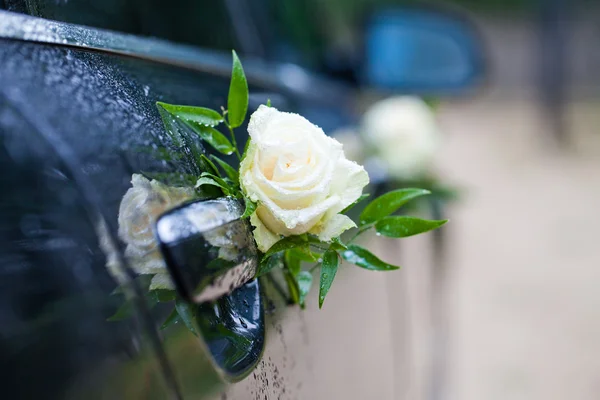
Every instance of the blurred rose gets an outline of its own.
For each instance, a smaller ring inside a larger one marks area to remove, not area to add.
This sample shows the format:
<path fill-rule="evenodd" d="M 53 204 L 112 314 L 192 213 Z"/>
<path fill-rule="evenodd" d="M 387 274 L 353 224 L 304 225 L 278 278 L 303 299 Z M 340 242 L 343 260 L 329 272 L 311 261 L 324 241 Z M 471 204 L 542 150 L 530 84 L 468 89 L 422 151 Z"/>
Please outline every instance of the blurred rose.
<path fill-rule="evenodd" d="M 251 116 L 248 129 L 251 140 L 246 156 L 240 167 L 240 182 L 245 195 L 258 204 L 257 210 L 251 217 L 251 223 L 255 227 L 254 236 L 260 250 L 265 252 L 283 236 L 297 235 L 309 232 L 316 235 L 323 241 L 328 241 L 355 225 L 351 219 L 338 213 L 362 195 L 362 190 L 368 183 L 368 176 L 363 167 L 347 159 L 340 143 L 325 135 L 323 131 L 300 115 L 282 112 L 270 107 L 261 106 Z"/>
<path fill-rule="evenodd" d="M 151 181 L 139 174 L 134 174 L 131 181 L 132 186 L 125 194 L 120 205 L 118 220 L 119 226 L 118 236 L 127 244 L 125 254 L 137 274 L 155 274 L 150 288 L 174 288 L 170 279 L 153 230 L 157 218 L 163 213 L 193 198 L 194 192 L 193 188 L 177 187 L 171 187 L 155 180 Z"/>
<path fill-rule="evenodd" d="M 409 180 L 418 179 L 428 172 L 439 144 L 439 130 L 433 113 L 425 102 L 417 97 L 402 96 L 389 98 L 376 103 L 366 112 L 363 118 L 362 128 L 365 138 L 376 151 L 377 155 L 385 165 L 388 173 L 394 178 L 402 180 Z"/>
<path fill-rule="evenodd" d="M 160 215 L 194 198 L 194 189 L 185 187 L 171 187 L 154 180 L 150 181 L 141 175 L 135 173 L 132 177 L 132 186 L 125 194 L 120 205 L 118 221 L 119 225 L 119 237 L 126 244 L 125 255 L 128 259 L 133 270 L 138 274 L 154 274 L 149 289 L 175 289 L 154 234 L 155 222 Z M 208 231 L 203 234 L 205 240 L 218 249 L 218 257 L 228 261 L 237 261 L 240 250 L 250 246 L 250 239 L 245 232 L 230 226 L 227 223 L 240 216 L 243 211 L 235 200 L 221 199 L 217 205 L 206 207 L 190 216 L 198 227 L 207 227 Z M 107 258 L 107 268 L 113 277 L 121 284 L 126 282 L 123 266 L 118 263 L 117 250 L 110 239 L 105 223 L 101 221 L 96 225 L 100 241 L 100 246 Z"/>

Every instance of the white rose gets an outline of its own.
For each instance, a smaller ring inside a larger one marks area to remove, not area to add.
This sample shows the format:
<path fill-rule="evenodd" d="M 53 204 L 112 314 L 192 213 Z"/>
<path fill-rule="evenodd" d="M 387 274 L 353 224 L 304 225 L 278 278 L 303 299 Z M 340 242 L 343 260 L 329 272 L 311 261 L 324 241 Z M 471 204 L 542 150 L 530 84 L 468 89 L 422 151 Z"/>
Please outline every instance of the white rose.
<path fill-rule="evenodd" d="M 260 106 L 250 119 L 248 130 L 251 139 L 246 156 L 240 167 L 240 181 L 244 194 L 259 205 L 250 220 L 255 229 L 254 234 L 259 249 L 265 252 L 283 236 L 307 233 L 316 234 L 322 241 L 328 241 L 356 225 L 351 219 L 338 213 L 359 198 L 368 182 L 368 175 L 363 167 L 347 159 L 339 142 L 325 135 L 323 131 L 300 115 L 282 112 L 272 107 Z"/>
<path fill-rule="evenodd" d="M 163 213 L 193 198 L 194 192 L 193 188 L 177 187 L 171 187 L 154 180 L 150 181 L 142 175 L 134 174 L 131 181 L 132 186 L 125 194 L 120 204 L 118 220 L 119 227 L 118 236 L 127 244 L 125 254 L 128 258 L 134 271 L 139 274 L 156 274 L 151 283 L 151 289 L 158 288 L 173 288 L 164 260 L 161 254 L 153 231 L 156 220 Z"/>
<path fill-rule="evenodd" d="M 366 138 L 377 151 L 377 156 L 383 161 L 389 174 L 395 178 L 405 180 L 417 179 L 423 176 L 430 168 L 439 144 L 439 131 L 434 115 L 428 105 L 422 100 L 416 97 L 402 96 L 389 98 L 376 103 L 366 112 L 363 118 L 362 130 Z"/>

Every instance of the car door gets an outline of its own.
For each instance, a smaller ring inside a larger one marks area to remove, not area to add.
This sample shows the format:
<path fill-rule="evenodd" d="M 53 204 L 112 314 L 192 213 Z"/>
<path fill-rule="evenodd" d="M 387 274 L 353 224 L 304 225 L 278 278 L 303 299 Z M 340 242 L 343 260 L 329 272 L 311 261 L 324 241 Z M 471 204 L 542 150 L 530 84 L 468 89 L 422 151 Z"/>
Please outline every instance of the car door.
<path fill-rule="evenodd" d="M 123 271 L 129 296 L 124 299 L 117 283 L 105 266 L 107 261 L 98 232 L 98 220 L 105 221 L 110 236 L 117 239 L 119 206 L 134 174 L 147 172 L 184 175 L 195 171 L 186 159 L 163 158 L 163 150 L 172 144 L 155 106 L 156 101 L 218 108 L 226 102 L 230 61 L 227 55 L 169 43 L 0 11 L 0 124 L 2 176 L 1 260 L 1 368 L 5 393 L 11 398 L 220 398 L 339 398 L 351 394 L 357 398 L 393 398 L 394 364 L 389 350 L 395 346 L 390 325 L 391 314 L 383 275 L 348 269 L 340 271 L 339 283 L 320 312 L 314 297 L 309 298 L 305 311 L 288 304 L 287 294 L 275 280 L 260 280 L 260 294 L 266 337 L 259 362 L 242 382 L 234 382 L 215 367 L 215 356 L 203 335 L 194 335 L 182 323 L 160 329 L 174 305 L 168 301 L 155 304 L 144 298 L 143 287 L 129 269 Z M 347 106 L 351 91 L 312 77 L 304 71 L 256 62 L 247 64 L 252 109 L 270 98 L 282 109 L 299 110 L 321 126 L 334 126 L 351 115 Z M 187 149 L 192 153 L 206 151 L 196 140 Z M 125 304 L 130 301 L 125 317 L 113 318 Z M 320 96 L 310 95 L 315 84 L 320 86 Z"/>

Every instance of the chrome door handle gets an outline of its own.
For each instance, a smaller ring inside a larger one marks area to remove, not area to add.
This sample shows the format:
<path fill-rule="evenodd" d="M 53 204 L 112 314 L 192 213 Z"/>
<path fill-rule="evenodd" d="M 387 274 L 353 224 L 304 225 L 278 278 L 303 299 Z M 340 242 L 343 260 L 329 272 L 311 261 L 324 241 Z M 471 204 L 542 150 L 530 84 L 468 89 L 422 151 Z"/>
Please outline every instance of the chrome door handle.
<path fill-rule="evenodd" d="M 249 222 L 240 218 L 243 213 L 243 207 L 235 200 L 228 197 L 212 200 L 198 201 L 182 205 L 163 214 L 157 220 L 155 230 L 161 251 L 179 294 L 185 299 L 194 303 L 200 303 L 217 299 L 242 286 L 253 278 L 256 272 L 258 257 Z"/>

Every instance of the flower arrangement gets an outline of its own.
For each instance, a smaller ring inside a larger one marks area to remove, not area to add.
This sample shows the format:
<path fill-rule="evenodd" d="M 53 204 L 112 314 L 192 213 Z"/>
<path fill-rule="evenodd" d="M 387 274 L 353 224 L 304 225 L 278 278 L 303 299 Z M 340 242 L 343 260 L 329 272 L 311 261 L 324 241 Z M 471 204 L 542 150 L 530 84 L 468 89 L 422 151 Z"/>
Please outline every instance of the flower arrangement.
<path fill-rule="evenodd" d="M 235 259 L 236 246 L 252 238 L 258 250 L 256 278 L 279 269 L 283 272 L 291 300 L 302 307 L 315 279 L 318 283 L 319 308 L 323 305 L 342 260 L 368 270 L 389 271 L 400 268 L 383 260 L 355 242 L 361 234 L 374 229 L 380 237 L 399 238 L 420 234 L 441 227 L 447 220 L 426 220 L 409 216 L 391 215 L 411 200 L 429 194 L 428 190 L 412 188 L 398 189 L 379 196 L 365 205 L 356 222 L 349 215 L 349 211 L 370 196 L 362 192 L 369 183 L 369 176 L 362 166 L 346 157 L 342 144 L 300 115 L 281 111 L 268 102 L 252 112 L 248 124 L 248 138 L 243 148 L 237 145 L 235 131 L 244 124 L 248 110 L 248 86 L 242 64 L 233 51 L 233 66 L 227 106 L 219 111 L 203 107 L 175 105 L 159 102 L 157 106 L 172 140 L 177 143 L 186 141 L 172 125 L 176 122 L 182 124 L 218 153 L 235 156 L 239 162 L 239 169 L 217 156 L 198 152 L 192 155 L 198 174 L 174 186 L 136 174 L 132 177 L 132 186 L 122 200 L 119 217 L 119 236 L 126 245 L 126 255 L 136 272 L 150 278 L 147 289 L 169 299 L 175 298 L 174 288 L 158 249 L 153 231 L 157 217 L 171 208 L 193 199 L 226 198 L 240 205 L 240 220 L 248 219 L 253 229 L 250 237 L 237 237 L 224 243 L 216 238 L 209 241 L 218 248 L 219 259 Z"/>
<path fill-rule="evenodd" d="M 350 159 L 367 165 L 380 187 L 378 191 L 409 187 L 420 187 L 432 192 L 427 198 L 432 201 L 443 201 L 453 200 L 457 195 L 456 190 L 441 182 L 434 169 L 434 160 L 441 143 L 442 133 L 435 116 L 436 103 L 431 100 L 426 100 L 413 96 L 393 96 L 376 102 L 369 107 L 364 114 L 358 129 L 350 128 L 340 129 L 331 135 L 343 144 Z"/>

